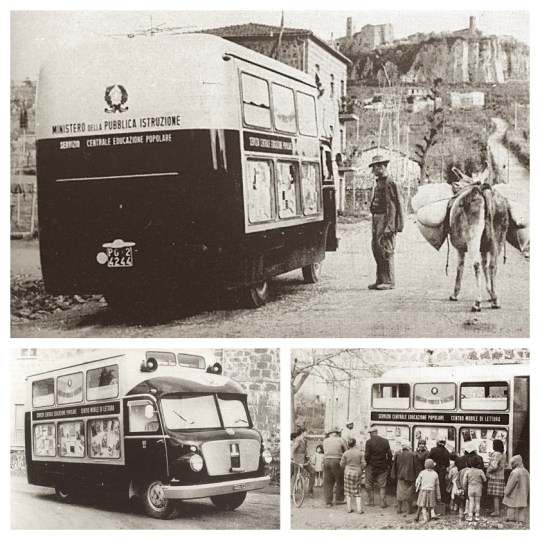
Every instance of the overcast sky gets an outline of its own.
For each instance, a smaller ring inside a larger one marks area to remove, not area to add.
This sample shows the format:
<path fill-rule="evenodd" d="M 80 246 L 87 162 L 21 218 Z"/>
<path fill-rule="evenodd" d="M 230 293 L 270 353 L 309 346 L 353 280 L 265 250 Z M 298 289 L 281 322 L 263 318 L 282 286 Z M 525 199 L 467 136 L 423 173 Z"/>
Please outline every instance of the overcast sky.
<path fill-rule="evenodd" d="M 36 79 L 41 64 L 48 55 L 61 48 L 102 39 L 122 39 L 125 35 L 155 26 L 182 27 L 185 31 L 252 22 L 274 25 L 280 25 L 281 11 L 218 11 L 214 10 L 192 11 L 11 11 L 11 78 L 15 80 Z M 365 24 L 392 23 L 396 39 L 418 32 L 451 31 L 467 27 L 471 14 L 476 16 L 478 28 L 487 34 L 511 35 L 529 44 L 529 13 L 525 11 L 397 11 L 393 10 L 375 11 L 342 10 L 338 11 L 292 10 L 299 3 L 292 1 L 287 4 L 292 8 L 285 11 L 285 26 L 310 29 L 323 39 L 337 38 L 345 34 L 347 17 L 352 17 L 356 32 Z M 331 3 L 341 8 L 351 4 L 357 7 L 365 4 L 358 2 L 338 3 Z M 310 2 L 309 6 L 328 6 L 328 3 Z M 398 5 L 419 5 L 423 2 L 406 2 Z M 14 7 L 26 8 L 26 2 L 18 2 Z M 379 1 L 371 4 L 386 7 L 385 2 Z M 138 7 L 141 2 L 130 2 L 130 6 Z M 50 3 L 36 4 L 41 9 Z M 151 3 L 161 8 L 162 2 Z M 206 2 L 198 2 L 197 6 L 205 6 Z M 101 7 L 99 1 L 90 5 Z M 76 7 L 76 3 L 72 2 L 67 6 Z M 113 2 L 105 5 L 115 7 Z M 457 6 L 463 2 L 451 3 Z M 228 2 L 228 6 L 237 4 Z"/>

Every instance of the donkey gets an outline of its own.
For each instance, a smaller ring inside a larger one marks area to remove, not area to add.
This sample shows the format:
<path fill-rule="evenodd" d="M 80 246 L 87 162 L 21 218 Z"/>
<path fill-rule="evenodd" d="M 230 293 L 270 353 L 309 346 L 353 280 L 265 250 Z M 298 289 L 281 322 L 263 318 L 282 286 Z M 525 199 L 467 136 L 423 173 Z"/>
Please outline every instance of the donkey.
<path fill-rule="evenodd" d="M 491 302 L 491 307 L 497 309 L 501 307 L 496 291 L 495 282 L 498 265 L 497 261 L 500 254 L 503 249 L 509 224 L 509 210 L 507 200 L 496 191 L 492 190 L 490 185 L 486 183 L 475 183 L 462 188 L 453 202 L 449 214 L 449 227 L 450 241 L 458 253 L 458 263 L 454 291 L 449 300 L 457 301 L 461 287 L 461 283 L 464 270 L 465 254 L 468 253 L 472 257 L 476 281 L 476 297 L 471 311 L 476 312 L 481 311 L 480 266 L 482 264 L 487 289 Z"/>

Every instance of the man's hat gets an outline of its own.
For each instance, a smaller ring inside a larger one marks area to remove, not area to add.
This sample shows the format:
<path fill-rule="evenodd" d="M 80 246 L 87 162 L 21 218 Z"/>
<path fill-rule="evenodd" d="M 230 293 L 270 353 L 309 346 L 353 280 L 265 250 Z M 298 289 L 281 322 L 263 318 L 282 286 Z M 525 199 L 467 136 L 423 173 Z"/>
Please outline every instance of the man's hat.
<path fill-rule="evenodd" d="M 377 164 L 388 164 L 390 160 L 386 157 L 382 155 L 375 155 L 372 159 L 371 164 L 370 162 L 369 167 L 372 167 Z"/>
<path fill-rule="evenodd" d="M 349 418 L 349 420 L 348 418 L 345 424 L 347 426 L 353 424 L 354 424 L 354 420 Z"/>
<path fill-rule="evenodd" d="M 328 435 L 332 433 L 337 433 L 339 435 L 341 433 L 341 429 L 339 427 L 335 427 L 331 429 L 327 432 Z"/>
<path fill-rule="evenodd" d="M 371 427 L 367 430 L 369 432 L 367 433 L 378 432 L 378 428 L 373 426 Z"/>

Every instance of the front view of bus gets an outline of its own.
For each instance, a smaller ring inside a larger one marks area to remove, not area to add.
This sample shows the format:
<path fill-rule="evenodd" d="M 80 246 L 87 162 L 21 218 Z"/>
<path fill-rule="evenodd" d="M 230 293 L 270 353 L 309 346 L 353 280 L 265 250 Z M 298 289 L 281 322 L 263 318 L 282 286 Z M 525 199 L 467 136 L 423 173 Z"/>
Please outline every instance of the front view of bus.
<path fill-rule="evenodd" d="M 248 491 L 262 489 L 268 485 L 269 477 L 265 475 L 265 464 L 271 460 L 271 453 L 263 452 L 262 437 L 254 428 L 247 404 L 247 396 L 239 384 L 221 375 L 221 367 L 218 363 L 204 370 L 204 358 L 185 354 L 178 355 L 179 366 L 172 366 L 174 353 L 148 353 L 142 368 L 151 372 L 126 394 L 125 412 L 127 416 L 126 461 L 134 479 L 134 489 L 142 499 L 147 513 L 153 517 L 170 518 L 177 513 L 176 501 L 209 497 L 215 506 L 221 509 L 235 509 L 243 503 Z M 188 361 L 191 367 L 184 367 Z"/>

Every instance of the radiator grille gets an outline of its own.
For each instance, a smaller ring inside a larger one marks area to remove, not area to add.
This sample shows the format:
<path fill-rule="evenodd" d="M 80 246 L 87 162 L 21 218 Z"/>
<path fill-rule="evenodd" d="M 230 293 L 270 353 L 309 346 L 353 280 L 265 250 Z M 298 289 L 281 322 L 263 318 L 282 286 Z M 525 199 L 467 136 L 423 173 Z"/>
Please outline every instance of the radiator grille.
<path fill-rule="evenodd" d="M 231 440 L 215 441 L 204 443 L 202 447 L 202 452 L 207 468 L 208 474 L 212 476 L 217 475 L 234 474 L 240 472 L 251 472 L 257 470 L 259 465 L 260 445 L 256 440 L 232 439 Z M 232 472 L 231 467 L 243 469 L 243 471 L 236 470 Z"/>

